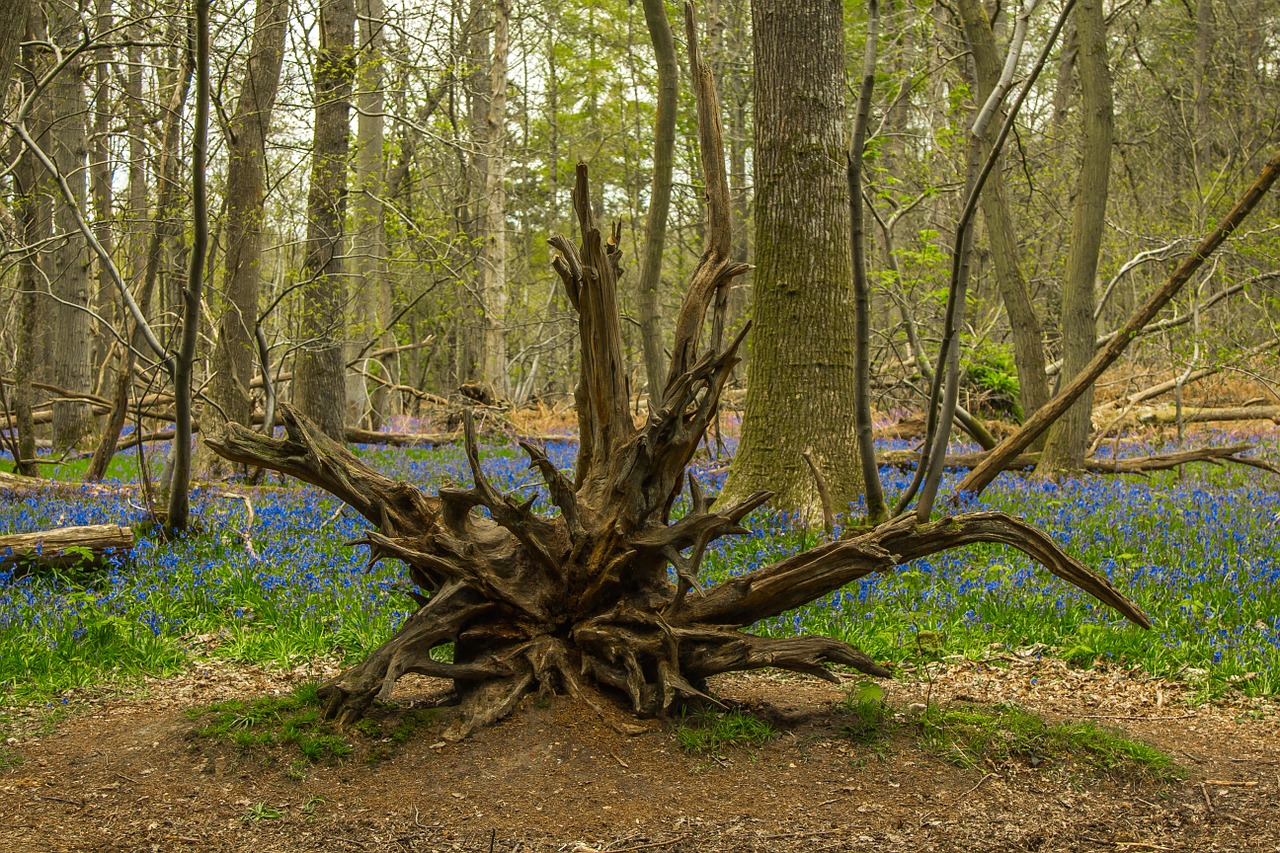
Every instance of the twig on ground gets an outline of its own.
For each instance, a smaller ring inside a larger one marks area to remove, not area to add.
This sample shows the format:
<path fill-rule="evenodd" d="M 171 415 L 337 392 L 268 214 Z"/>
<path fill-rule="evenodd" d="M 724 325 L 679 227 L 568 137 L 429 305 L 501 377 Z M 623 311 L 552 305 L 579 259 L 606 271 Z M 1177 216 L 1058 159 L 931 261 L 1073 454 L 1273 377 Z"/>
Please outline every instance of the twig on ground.
<path fill-rule="evenodd" d="M 962 799 L 975 791 L 984 783 L 989 779 L 998 775 L 997 773 L 993 772 L 985 775 L 979 781 L 979 782 L 964 792 L 957 798 L 958 800 Z"/>

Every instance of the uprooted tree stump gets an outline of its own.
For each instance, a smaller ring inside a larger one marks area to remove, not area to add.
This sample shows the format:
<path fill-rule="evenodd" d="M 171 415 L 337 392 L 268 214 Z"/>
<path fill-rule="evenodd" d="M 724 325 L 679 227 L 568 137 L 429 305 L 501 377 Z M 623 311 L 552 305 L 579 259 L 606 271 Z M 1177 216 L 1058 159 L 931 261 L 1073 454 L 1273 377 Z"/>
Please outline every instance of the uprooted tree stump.
<path fill-rule="evenodd" d="M 607 243 L 593 223 L 585 167 L 580 166 L 574 198 L 584 238 L 581 249 L 558 237 L 556 267 L 579 314 L 582 349 L 581 383 L 577 394 L 581 438 L 575 475 L 570 480 L 535 443 L 520 442 L 559 513 L 548 517 L 532 511 L 533 501 L 499 493 L 484 475 L 474 431 L 469 421 L 464 444 L 475 486 L 467 490 L 441 489 L 435 496 L 375 472 L 287 405 L 280 409 L 288 435 L 277 440 L 234 425 L 209 445 L 232 461 L 271 468 L 323 488 L 356 509 L 376 527 L 363 538 L 372 562 L 391 557 L 406 564 L 420 605 L 394 636 L 364 660 L 321 688 L 328 714 L 342 721 L 357 719 L 375 699 L 387 699 L 400 676 L 415 673 L 453 679 L 461 701 L 454 737 L 506 716 L 530 691 L 565 691 L 594 703 L 594 687 L 622 693 L 638 715 L 659 715 L 679 699 L 709 695 L 705 679 L 721 672 L 773 667 L 832 677 L 825 664 L 843 664 L 879 677 L 890 674 L 857 647 L 824 636 L 760 637 L 742 629 L 828 594 L 853 580 L 938 551 L 976 542 L 1002 542 L 1026 552 L 1056 574 L 1147 627 L 1147 618 L 1107 581 L 1061 551 L 1048 537 L 1017 519 L 1000 513 L 974 513 L 922 524 L 904 516 L 855 538 L 828 544 L 694 593 L 706 546 L 721 536 L 748 532 L 739 521 L 770 496 L 760 492 L 735 505 L 713 508 L 693 476 L 687 476 L 690 510 L 673 524 L 670 512 L 686 481 L 685 469 L 711 420 L 742 337 L 722 352 L 696 356 L 697 337 L 708 301 L 741 267 L 712 252 L 704 255 L 680 314 L 670 380 L 644 426 L 636 428 L 630 415 L 616 301 L 618 228 Z M 432 649 L 454 643 L 453 662 L 436 661 Z"/>
<path fill-rule="evenodd" d="M 362 540 L 373 563 L 388 557 L 404 562 L 420 606 L 386 643 L 321 687 L 326 714 L 342 723 L 360 717 L 375 699 L 388 699 L 398 678 L 413 673 L 452 679 L 459 699 L 459 716 L 446 735 L 456 738 L 508 715 L 528 692 L 565 692 L 596 706 L 601 693 L 626 698 L 637 715 L 658 715 L 685 698 L 711 699 L 706 679 L 721 672 L 773 667 L 835 679 L 826 664 L 842 664 L 879 677 L 890 672 L 853 645 L 822 636 L 775 638 L 754 635 L 743 629 L 828 594 L 853 580 L 938 551 L 976 542 L 1002 542 L 1024 551 L 1056 574 L 1148 628 L 1144 614 L 1104 579 L 1061 551 L 1048 537 L 1015 518 L 999 513 L 974 513 L 922 524 L 912 516 L 895 519 L 860 536 L 825 545 L 708 588 L 698 588 L 699 567 L 709 543 L 723 536 L 748 532 L 740 520 L 770 497 L 765 491 L 730 506 L 714 506 L 686 469 L 713 417 L 746 330 L 722 352 L 697 353 L 707 309 L 718 290 L 749 268 L 730 259 L 729 205 L 711 75 L 692 55 L 708 201 L 708 247 L 695 270 L 677 319 L 668 379 L 642 427 L 635 427 L 630 410 L 617 304 L 621 225 L 605 237 L 594 222 L 585 165 L 579 165 L 573 199 L 582 237 L 580 247 L 560 236 L 550 240 L 558 254 L 553 263 L 579 316 L 581 371 L 576 395 L 580 440 L 573 478 L 557 469 L 537 444 L 520 441 L 558 513 L 544 516 L 533 510 L 534 498 L 500 494 L 485 476 L 471 420 L 466 423 L 465 449 L 474 483 L 471 489 L 441 489 L 434 495 L 376 473 L 286 405 L 280 411 L 288 434 L 279 440 L 232 424 L 208 444 L 233 462 L 275 469 L 327 490 L 360 512 L 374 527 Z M 687 481 L 689 507 L 678 521 L 670 517 Z M 453 662 L 436 661 L 431 650 L 452 643 Z"/>

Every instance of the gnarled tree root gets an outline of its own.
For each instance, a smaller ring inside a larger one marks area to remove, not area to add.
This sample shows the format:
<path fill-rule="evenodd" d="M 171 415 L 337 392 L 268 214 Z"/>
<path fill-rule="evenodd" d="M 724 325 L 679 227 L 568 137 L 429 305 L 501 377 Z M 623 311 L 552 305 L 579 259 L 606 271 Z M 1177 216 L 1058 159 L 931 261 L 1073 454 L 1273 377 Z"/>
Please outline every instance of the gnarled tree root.
<path fill-rule="evenodd" d="M 604 236 L 594 221 L 585 166 L 579 166 L 573 197 L 582 237 L 580 245 L 555 237 L 555 268 L 579 317 L 581 372 L 577 394 L 580 440 L 574 475 L 559 471 L 536 444 L 521 442 L 558 515 L 537 514 L 534 498 L 501 494 L 485 476 L 471 419 L 465 419 L 464 446 L 474 486 L 428 494 L 410 484 L 392 481 L 370 468 L 285 404 L 279 410 L 287 435 L 276 439 L 234 424 L 207 442 L 216 452 L 238 463 L 281 471 L 324 489 L 358 510 L 374 528 L 359 542 L 368 547 L 371 563 L 388 558 L 404 562 L 418 608 L 386 643 L 321 688 L 327 715 L 344 722 L 360 717 L 374 700 L 388 698 L 401 675 L 416 673 L 452 679 L 459 698 L 458 717 L 446 734 L 454 739 L 507 716 L 528 692 L 564 691 L 597 707 L 597 690 L 624 699 L 636 715 L 659 715 L 686 698 L 713 701 L 706 680 L 720 672 L 776 667 L 827 677 L 832 663 L 882 677 L 889 671 L 853 645 L 824 637 L 760 637 L 743 629 L 830 593 L 859 578 L 938 551 L 976 542 L 1001 542 L 1020 548 L 1063 578 L 1147 627 L 1147 618 L 1109 583 L 1063 553 L 1050 539 L 1019 520 L 997 513 L 976 513 L 924 524 L 905 516 L 852 539 L 831 543 L 708 588 L 698 587 L 702 561 L 711 541 L 746 531 L 740 521 L 770 496 L 762 492 L 732 506 L 715 508 L 686 468 L 713 418 L 746 330 L 722 352 L 697 352 L 709 301 L 747 267 L 731 260 L 728 203 L 711 74 L 694 58 L 709 214 L 706 250 L 694 272 L 677 319 L 669 378 L 642 428 L 633 425 L 617 303 L 621 227 Z M 673 523 L 672 507 L 687 486 L 688 512 Z M 432 653 L 452 644 L 453 662 L 438 660 Z"/>

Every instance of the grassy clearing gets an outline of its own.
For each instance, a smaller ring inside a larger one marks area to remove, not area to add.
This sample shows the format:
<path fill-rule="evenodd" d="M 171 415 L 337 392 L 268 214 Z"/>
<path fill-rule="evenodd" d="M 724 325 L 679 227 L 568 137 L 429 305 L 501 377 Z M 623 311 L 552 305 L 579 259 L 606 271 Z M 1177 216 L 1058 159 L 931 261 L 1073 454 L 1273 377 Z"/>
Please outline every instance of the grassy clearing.
<path fill-rule="evenodd" d="M 1157 623 L 1153 634 L 1128 625 L 1016 553 L 998 546 L 977 546 L 905 565 L 892 574 L 871 576 L 813 604 L 755 627 L 766 634 L 822 633 L 852 641 L 880 659 L 898 663 L 918 656 L 917 637 L 933 633 L 937 655 L 984 656 L 993 642 L 1020 649 L 1037 644 L 1084 667 L 1097 661 L 1140 666 L 1153 674 L 1191 681 L 1207 696 L 1234 688 L 1253 694 L 1280 694 L 1280 492 L 1265 474 L 1204 466 L 1154 477 L 1086 477 L 1053 484 L 1005 474 L 975 507 L 1022 514 L 1137 600 Z M 413 602 L 395 590 L 401 576 L 391 561 L 367 571 L 363 551 L 343 544 L 361 535 L 366 522 L 325 494 L 292 482 L 281 488 L 273 479 L 272 488 L 249 492 L 255 511 L 251 528 L 244 504 L 203 488 L 192 493 L 197 532 L 166 543 L 149 526 L 136 494 L 41 496 L 0 504 L 0 535 L 75 524 L 130 523 L 140 532 L 131 560 L 117 559 L 105 572 L 0 576 L 0 706 L 58 702 L 70 692 L 179 671 L 206 653 L 264 665 L 295 666 L 320 657 L 355 661 L 385 639 L 408 614 Z M 821 536 L 797 519 L 763 510 L 746 519 L 752 535 L 723 540 L 707 553 L 705 582 L 714 583 L 817 544 Z M 460 448 L 361 450 L 380 471 L 430 487 L 470 482 Z M 502 488 L 527 493 L 538 484 L 517 451 L 506 447 L 483 451 L 489 476 Z M 548 449 L 562 469 L 572 465 L 573 445 Z M 901 489 L 906 473 L 884 470 L 887 491 Z M 131 452 L 117 456 L 118 471 L 137 471 L 137 456 Z M 56 477 L 74 476 L 75 466 L 53 467 Z M 710 489 L 719 488 L 721 474 L 703 474 Z M 1277 453 L 1274 433 L 1263 451 Z M 1133 446 L 1132 455 L 1161 449 Z"/>

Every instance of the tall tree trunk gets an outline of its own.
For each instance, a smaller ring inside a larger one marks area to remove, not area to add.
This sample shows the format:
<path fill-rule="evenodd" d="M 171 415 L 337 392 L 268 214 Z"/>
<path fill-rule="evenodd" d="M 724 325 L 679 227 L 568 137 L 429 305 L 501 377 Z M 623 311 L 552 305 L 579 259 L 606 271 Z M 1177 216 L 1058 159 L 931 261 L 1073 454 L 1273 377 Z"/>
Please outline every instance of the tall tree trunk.
<path fill-rule="evenodd" d="M 205 430 L 216 429 L 227 420 L 247 426 L 251 423 L 253 404 L 249 389 L 257 361 L 255 336 L 261 278 L 261 254 L 265 193 L 266 141 L 279 82 L 289 14 L 289 0 L 265 0 L 256 6 L 253 38 L 245 80 L 229 130 L 226 189 L 226 213 L 227 245 L 217 341 L 213 354 L 213 374 L 208 393 L 214 405 L 206 406 L 201 415 Z M 202 447 L 198 455 L 199 467 L 210 475 L 218 473 L 223 458 Z"/>
<path fill-rule="evenodd" d="M 388 347 L 396 342 L 389 327 L 392 308 L 392 286 L 387 264 L 387 242 L 383 204 L 387 193 L 384 147 L 384 108 L 385 96 L 383 79 L 385 10 L 383 0 L 359 0 L 358 7 L 360 38 L 357 77 L 357 130 L 355 224 L 353 247 L 359 290 L 362 333 L 357 336 L 354 357 L 375 346 Z M 377 383 L 369 396 L 371 427 L 377 429 L 392 412 L 391 408 L 398 396 L 389 393 L 384 385 Z M 363 411 L 366 384 L 363 376 L 354 372 L 348 379 L 348 403 L 350 412 L 353 395 L 357 398 Z M 377 359 L 369 359 L 367 367 L 385 377 L 387 372 Z"/>
<path fill-rule="evenodd" d="M 730 500 L 766 487 L 776 490 L 775 504 L 787 509 L 818 508 L 818 488 L 801 455 L 810 448 L 840 511 L 862 491 L 850 390 L 854 381 L 854 314 L 851 296 L 850 219 L 846 170 L 843 25 L 840 5 L 824 0 L 761 0 L 753 5 L 755 85 L 756 264 L 752 348 L 742 437 L 722 499 Z"/>
<path fill-rule="evenodd" d="M 99 49 L 94 69 L 93 128 L 89 167 L 89 174 L 94 215 L 94 235 L 109 254 L 114 254 L 111 223 L 113 198 L 110 139 L 112 133 L 110 123 L 112 112 L 110 78 L 113 63 L 111 48 Z M 95 380 L 94 392 L 101 394 L 110 383 L 110 363 L 115 341 L 110 327 L 100 322 L 94 322 L 91 362 L 94 377 L 101 377 L 101 381 Z M 93 294 L 93 308 L 97 315 L 115 326 L 115 289 L 106 265 L 99 263 Z M 95 0 L 98 32 L 110 32 L 112 25 L 112 0 Z"/>
<path fill-rule="evenodd" d="M 475 293 L 483 294 L 483 250 L 474 248 L 483 242 L 484 199 L 488 169 L 488 122 L 490 87 L 488 76 L 491 61 L 490 32 L 493 27 L 492 0 L 469 0 L 464 15 L 460 0 L 455 14 L 461 25 L 460 37 L 465 46 L 467 74 L 463 85 L 469 146 L 459 145 L 459 166 L 462 177 L 458 188 L 457 217 L 468 246 L 462 250 L 463 262 L 475 269 Z M 463 303 L 460 320 L 453 331 L 455 338 L 455 380 L 460 384 L 480 377 L 483 364 L 484 310 L 482 295 L 478 305 L 464 287 L 460 296 Z"/>
<path fill-rule="evenodd" d="M 1077 61 L 1080 81 L 1083 152 L 1077 183 L 1062 301 L 1063 375 L 1064 384 L 1090 363 L 1096 352 L 1096 329 L 1094 288 L 1106 212 L 1113 132 L 1113 103 L 1101 0 L 1081 0 L 1074 11 L 1080 49 Z M 1086 391 L 1051 430 L 1037 472 L 1050 473 L 1060 469 L 1077 468 L 1083 463 L 1090 438 L 1093 388 Z"/>
<path fill-rule="evenodd" d="M 54 252 L 53 274 L 49 285 L 56 301 L 52 312 L 56 345 L 51 352 L 55 384 L 76 393 L 91 392 L 91 326 L 89 313 L 89 256 L 73 210 L 68 202 L 61 200 L 55 206 L 54 228 L 61 239 Z M 75 205 L 83 212 L 88 207 L 86 103 L 83 78 L 84 64 L 80 56 L 67 63 L 51 85 L 53 161 L 70 186 Z M 53 405 L 53 440 L 56 448 L 76 447 L 96 430 L 89 404 L 76 401 L 55 401 Z M 58 3 L 53 5 L 52 36 L 63 50 L 71 50 L 80 39 L 82 23 L 78 9 Z"/>
<path fill-rule="evenodd" d="M 1020 402 L 1024 415 L 1029 416 L 1049 398 L 1042 330 L 1019 259 L 1018 242 L 1003 180 L 1002 163 L 998 163 L 988 177 L 981 200 L 981 207 L 991 248 L 996 278 L 1009 319 L 1014 346 L 1014 357 L 1019 379 Z M 976 70 L 978 102 L 984 104 L 1000 79 L 1001 63 L 989 19 L 979 0 L 958 0 L 957 7 L 960 13 Z M 1005 113 L 1001 109 L 982 140 L 982 157 L 989 156 L 991 140 Z"/>
<path fill-rule="evenodd" d="M 487 150 L 483 200 L 484 210 L 481 232 L 483 243 L 480 271 L 480 291 L 484 315 L 481 377 L 502 397 L 510 396 L 507 357 L 507 308 L 505 194 L 506 95 L 509 42 L 510 0 L 495 0 L 493 49 L 490 67 L 486 143 Z"/>
<path fill-rule="evenodd" d="M 666 230 L 671 197 L 678 93 L 678 65 L 673 34 L 667 16 L 665 0 L 643 0 L 644 11 L 657 65 L 658 85 L 654 138 L 654 153 L 652 186 L 647 214 L 641 273 L 637 284 L 638 290 L 637 308 L 650 400 L 656 400 L 662 392 L 666 379 L 667 362 L 663 350 L 658 296 L 661 279 Z"/>
<path fill-rule="evenodd" d="M 179 347 L 173 361 L 175 412 L 175 431 L 172 449 L 172 473 L 167 483 L 166 527 L 174 532 L 187 529 L 189 514 L 189 485 L 191 469 L 192 407 L 194 368 L 200 320 L 203 284 L 209 237 L 207 190 L 208 125 L 210 103 L 209 32 L 209 0 L 193 0 L 194 26 L 193 41 L 196 78 L 196 100 L 191 154 L 192 172 L 192 241 L 190 253 L 191 266 L 182 295 L 182 318 Z"/>
<path fill-rule="evenodd" d="M 22 40 L 30 6 L 30 0 L 0 0 L 0 19 L 7 23 L 0 30 L 0 116 L 4 113 L 8 90 L 14 68 L 19 56 L 19 48 Z"/>
<path fill-rule="evenodd" d="M 1211 96 L 1215 82 L 1214 54 L 1215 18 L 1212 0 L 1198 0 L 1196 7 L 1195 34 L 1194 124 L 1193 128 L 1194 142 L 1192 149 L 1194 156 L 1193 170 L 1204 170 L 1208 165 L 1207 161 L 1213 149 L 1212 145 L 1214 130 L 1212 123 Z"/>
<path fill-rule="evenodd" d="M 41 329 L 48 326 L 47 311 L 43 310 L 48 300 L 40 298 L 47 279 L 47 270 L 37 247 L 44 245 L 52 230 L 51 188 L 46 170 L 38 163 L 34 155 L 15 139 L 14 148 L 18 156 L 15 174 L 15 191 L 18 201 L 16 213 L 26 251 L 20 261 L 18 273 L 21 319 L 17 338 L 14 392 L 12 398 L 17 431 L 20 461 L 18 473 L 28 476 L 38 476 L 39 466 L 35 464 L 36 439 L 32 413 L 34 398 L 32 382 L 45 356 L 41 348 Z M 40 51 L 33 45 L 45 37 L 42 13 L 32 8 L 25 28 L 16 28 L 32 46 L 23 49 L 24 83 L 29 85 L 40 72 L 43 62 Z M 47 150 L 48 103 L 44 95 L 34 103 L 28 118 L 32 136 Z"/>
<path fill-rule="evenodd" d="M 304 305 L 300 332 L 304 340 L 295 365 L 295 397 L 301 411 L 317 423 L 326 435 L 341 441 L 344 431 L 345 393 L 345 358 L 340 336 L 344 330 L 345 280 L 342 254 L 346 205 L 350 102 L 355 69 L 354 33 L 355 13 L 354 0 L 324 0 L 320 9 L 320 45 L 316 55 L 314 77 L 316 100 L 312 167 L 308 203 L 307 256 L 302 270 L 306 284 L 300 289 Z"/>
<path fill-rule="evenodd" d="M 128 268 L 130 272 L 130 282 L 134 292 L 138 291 L 145 276 L 147 247 L 152 226 L 148 212 L 147 161 L 147 145 L 145 133 L 128 133 L 128 213 L 126 218 L 129 235 Z M 125 83 L 128 102 L 126 112 L 129 125 L 135 128 L 143 126 L 147 109 L 143 99 L 143 60 L 141 44 L 144 37 L 145 0 L 130 0 L 130 15 L 135 21 L 130 30 L 130 44 L 127 49 L 128 69 Z"/>

